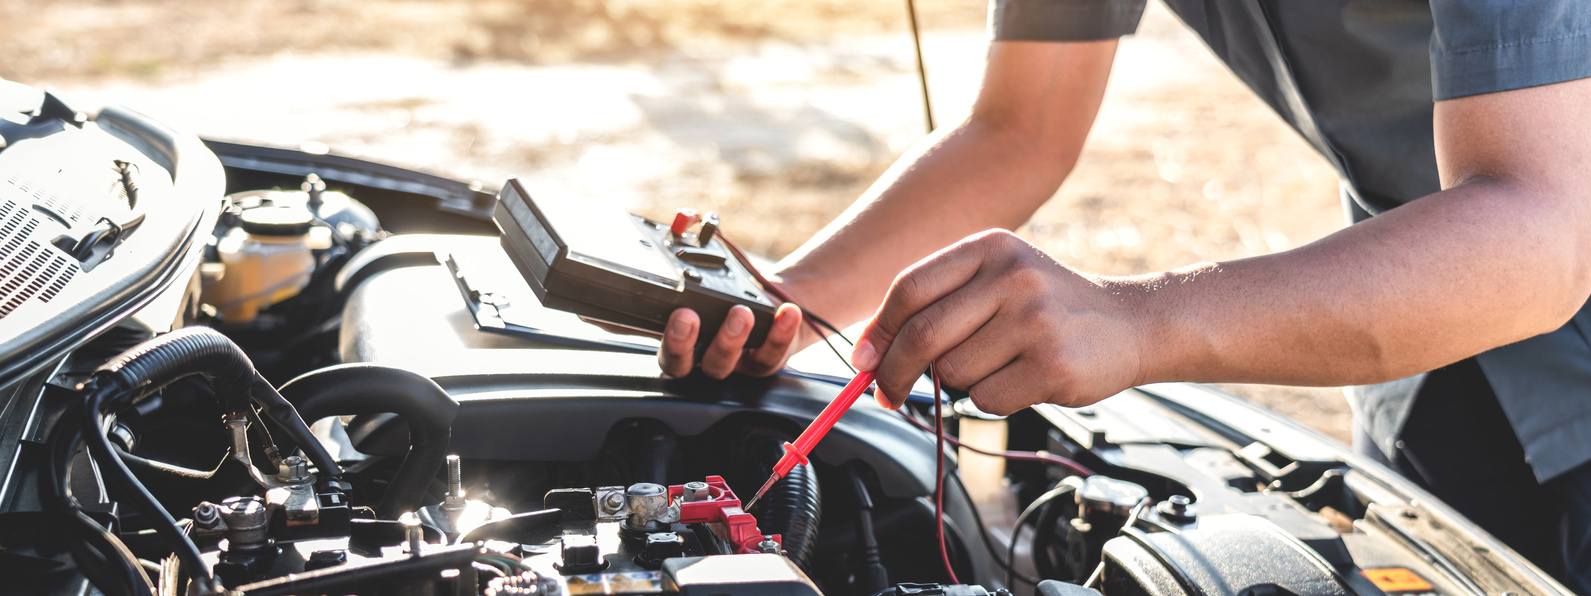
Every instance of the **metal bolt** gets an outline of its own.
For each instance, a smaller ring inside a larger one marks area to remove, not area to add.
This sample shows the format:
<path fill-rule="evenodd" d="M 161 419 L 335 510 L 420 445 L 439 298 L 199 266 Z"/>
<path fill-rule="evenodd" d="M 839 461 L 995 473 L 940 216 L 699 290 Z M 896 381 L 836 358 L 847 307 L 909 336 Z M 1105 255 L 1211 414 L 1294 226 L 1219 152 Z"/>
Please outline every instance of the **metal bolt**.
<path fill-rule="evenodd" d="M 202 502 L 194 508 L 194 514 L 193 518 L 196 525 L 203 527 L 214 527 L 220 520 L 220 514 L 218 509 L 213 503 L 207 502 Z"/>
<path fill-rule="evenodd" d="M 706 482 L 700 481 L 687 482 L 683 486 L 683 500 L 686 502 L 693 502 L 706 501 L 710 499 L 709 487 Z"/>
<path fill-rule="evenodd" d="M 317 210 L 322 203 L 322 194 L 328 186 L 323 181 L 316 173 L 309 173 L 300 188 L 308 194 L 308 206 L 313 210 Z"/>
<path fill-rule="evenodd" d="M 301 456 L 293 455 L 282 459 L 278 466 L 277 480 L 285 484 L 302 484 L 309 481 L 312 477 L 309 473 L 307 460 Z"/>
<path fill-rule="evenodd" d="M 459 456 L 450 454 L 446 458 L 448 474 L 448 488 L 445 498 L 444 505 L 451 507 L 460 507 L 464 505 L 466 500 L 465 494 L 462 484 L 462 464 Z"/>
<path fill-rule="evenodd" d="M 1190 507 L 1192 501 L 1187 495 L 1173 495 L 1156 506 L 1155 510 L 1167 521 L 1182 524 L 1192 523 L 1197 517 L 1195 513 Z"/>
<path fill-rule="evenodd" d="M 268 529 L 270 518 L 270 513 L 262 499 L 256 496 L 244 497 L 226 498 L 217 509 L 226 529 L 225 537 L 229 544 L 229 549 L 247 550 L 264 546 L 269 542 Z"/>
<path fill-rule="evenodd" d="M 622 509 L 624 505 L 624 495 L 618 492 L 610 492 L 604 497 L 602 505 L 606 511 L 612 512 L 616 512 Z"/>
<path fill-rule="evenodd" d="M 780 549 L 780 544 L 774 540 L 772 536 L 764 535 L 762 540 L 758 545 L 758 550 L 763 553 L 774 554 L 778 554 Z"/>
<path fill-rule="evenodd" d="M 423 537 L 423 531 L 420 520 L 416 514 L 412 512 L 403 513 L 399 518 L 399 522 L 403 525 L 411 557 L 418 557 L 422 554 L 424 542 Z"/>

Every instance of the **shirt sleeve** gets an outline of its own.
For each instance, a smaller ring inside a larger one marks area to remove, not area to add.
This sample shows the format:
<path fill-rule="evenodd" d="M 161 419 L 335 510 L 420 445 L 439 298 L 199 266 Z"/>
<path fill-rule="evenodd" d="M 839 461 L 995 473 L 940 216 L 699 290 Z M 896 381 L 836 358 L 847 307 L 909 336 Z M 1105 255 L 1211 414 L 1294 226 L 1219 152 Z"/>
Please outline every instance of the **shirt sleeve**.
<path fill-rule="evenodd" d="M 1133 33 L 1141 19 L 1147 0 L 990 0 L 989 29 L 993 39 L 1012 41 L 1082 41 L 1112 39 Z"/>
<path fill-rule="evenodd" d="M 1430 0 L 1434 26 L 1430 49 L 1435 100 L 1441 100 L 1543 85 L 1591 77 L 1591 3 L 1586 0 Z"/>

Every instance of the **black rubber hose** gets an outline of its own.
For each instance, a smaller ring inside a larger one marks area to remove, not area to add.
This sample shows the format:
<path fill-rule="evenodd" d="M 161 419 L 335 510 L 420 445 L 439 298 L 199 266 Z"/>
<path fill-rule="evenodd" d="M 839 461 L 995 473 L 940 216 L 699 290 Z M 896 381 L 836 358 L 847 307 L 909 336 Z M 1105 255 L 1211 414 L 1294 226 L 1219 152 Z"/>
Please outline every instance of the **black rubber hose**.
<path fill-rule="evenodd" d="M 421 507 L 429 485 L 443 465 L 449 443 L 452 423 L 458 410 L 458 403 L 430 378 L 406 370 L 367 364 L 347 364 L 324 368 L 293 379 L 281 388 L 281 394 L 294 404 L 305 420 L 317 420 L 331 416 L 360 415 L 394 413 L 408 424 L 410 448 L 377 507 L 377 515 L 389 519 Z"/>
<path fill-rule="evenodd" d="M 112 359 L 96 371 L 94 378 L 98 386 L 113 391 L 115 399 L 106 403 L 107 408 L 135 402 L 169 384 L 187 376 L 200 375 L 206 379 L 225 411 L 231 412 L 249 410 L 251 399 L 288 432 L 324 476 L 339 477 L 342 471 L 335 460 L 313 436 L 304 420 L 293 408 L 255 369 L 246 354 L 226 336 L 208 327 L 195 326 L 177 330 L 142 343 Z"/>
<path fill-rule="evenodd" d="M 219 332 L 203 327 L 191 327 L 172 332 L 139 344 L 102 365 L 82 387 L 87 391 L 80 414 L 84 439 L 105 480 L 133 507 L 153 520 L 153 529 L 185 564 L 198 570 L 207 581 L 210 576 L 195 544 L 178 528 L 172 515 L 137 479 L 117 455 L 104 431 L 107 417 L 121 408 L 131 405 L 177 380 L 194 375 L 204 376 L 225 411 L 243 411 L 251 408 L 252 387 L 259 376 L 242 350 Z M 263 406 L 277 409 L 291 434 L 313 438 L 304 422 L 289 411 L 280 411 L 285 402 L 271 392 L 260 400 Z M 324 474 L 339 476 L 342 470 L 323 448 L 310 454 Z"/>
<path fill-rule="evenodd" d="M 821 515 L 821 495 L 818 479 L 810 464 L 796 465 L 783 479 L 774 485 L 759 503 L 755 514 L 760 529 L 766 534 L 780 534 L 783 547 L 789 559 L 810 573 L 810 563 L 815 547 Z M 781 445 L 791 439 L 785 433 L 768 429 L 750 428 L 741 434 L 742 448 L 738 451 L 751 457 L 751 477 L 767 478 L 784 452 Z"/>

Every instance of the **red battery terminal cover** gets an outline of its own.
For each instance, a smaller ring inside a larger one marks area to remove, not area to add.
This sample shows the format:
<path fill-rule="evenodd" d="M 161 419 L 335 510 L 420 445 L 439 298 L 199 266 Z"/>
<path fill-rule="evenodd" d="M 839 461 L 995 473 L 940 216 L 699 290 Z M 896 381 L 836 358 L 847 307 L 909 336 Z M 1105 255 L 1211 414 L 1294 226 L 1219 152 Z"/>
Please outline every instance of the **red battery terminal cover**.
<path fill-rule="evenodd" d="M 670 485 L 669 490 L 670 499 L 678 504 L 680 511 L 680 524 L 707 523 L 719 537 L 733 544 L 737 555 L 762 552 L 757 546 L 766 539 L 758 528 L 755 517 L 743 511 L 740 500 L 720 476 L 706 476 L 705 481 L 708 486 L 708 499 L 690 502 L 683 501 L 685 490 L 684 485 Z M 773 541 L 782 545 L 781 535 L 770 535 Z"/>

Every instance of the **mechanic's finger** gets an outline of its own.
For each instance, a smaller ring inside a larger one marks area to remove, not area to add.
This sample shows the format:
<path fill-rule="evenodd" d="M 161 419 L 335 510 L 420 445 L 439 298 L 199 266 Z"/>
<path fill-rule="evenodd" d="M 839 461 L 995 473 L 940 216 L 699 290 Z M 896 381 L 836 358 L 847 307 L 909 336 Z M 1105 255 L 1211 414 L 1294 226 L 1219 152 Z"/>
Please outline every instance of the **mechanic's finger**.
<path fill-rule="evenodd" d="M 692 309 L 681 308 L 672 312 L 666 325 L 658 353 L 660 367 L 665 375 L 671 377 L 683 377 L 690 373 L 694 365 L 694 348 L 700 328 L 700 318 Z"/>
<path fill-rule="evenodd" d="M 974 281 L 924 308 L 905 322 L 894 341 L 883 355 L 875 371 L 880 390 L 895 407 L 903 404 L 913 385 L 929 364 L 975 334 L 995 317 L 1002 304 L 1002 297 L 993 285 Z"/>
<path fill-rule="evenodd" d="M 1027 359 L 1018 358 L 971 387 L 968 395 L 980 411 L 999 416 L 1007 416 L 1033 404 L 1044 402 L 1051 395 L 1041 387 L 1053 386 L 1044 379 L 1044 371 Z"/>
<path fill-rule="evenodd" d="M 762 345 L 743 356 L 737 371 L 756 376 L 766 376 L 774 373 L 784 366 L 791 345 L 799 332 L 802 316 L 800 309 L 794 304 L 784 303 L 777 310 L 767 336 Z"/>
<path fill-rule="evenodd" d="M 852 356 L 853 365 L 862 370 L 873 370 L 907 322 L 922 309 L 961 287 L 974 277 L 983 266 L 991 251 L 1011 242 L 1005 238 L 1016 239 L 1004 230 L 994 230 L 972 236 L 920 261 L 897 276 L 873 320 L 868 323 L 854 349 Z"/>
<path fill-rule="evenodd" d="M 1027 323 L 1015 317 L 997 315 L 965 340 L 948 350 L 933 361 L 934 369 L 945 387 L 966 390 L 1022 356 L 1022 344 L 1011 339 L 1033 331 Z"/>
<path fill-rule="evenodd" d="M 702 357 L 701 368 L 704 373 L 713 378 L 722 379 L 734 371 L 743 353 L 745 344 L 754 323 L 754 316 L 748 307 L 737 305 L 730 309 L 717 334 Z"/>

